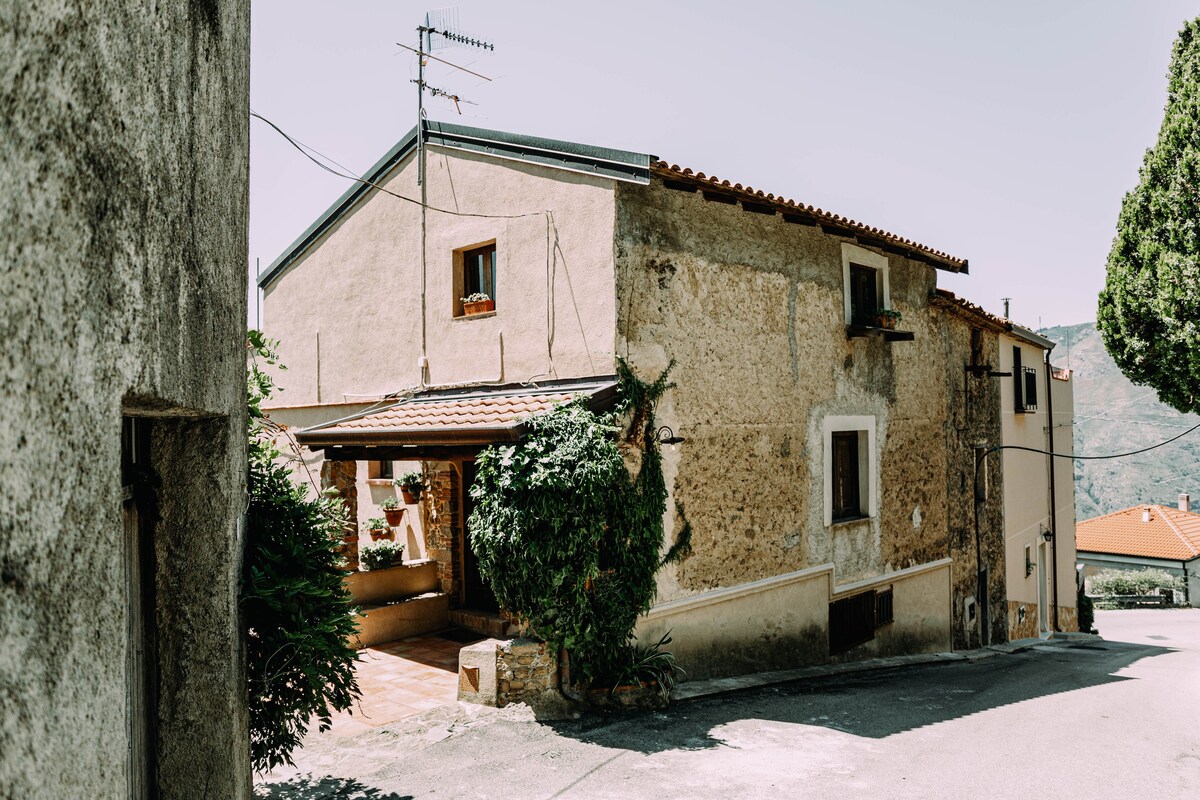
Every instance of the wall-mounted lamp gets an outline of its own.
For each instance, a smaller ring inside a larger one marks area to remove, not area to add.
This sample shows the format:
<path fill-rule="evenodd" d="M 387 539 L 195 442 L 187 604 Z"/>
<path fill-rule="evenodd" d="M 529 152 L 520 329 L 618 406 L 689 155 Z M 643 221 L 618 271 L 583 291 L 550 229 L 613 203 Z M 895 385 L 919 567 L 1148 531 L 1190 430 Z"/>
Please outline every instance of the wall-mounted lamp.
<path fill-rule="evenodd" d="M 1044 528 L 1041 532 L 1042 538 L 1047 542 L 1051 542 L 1053 538 L 1053 534 L 1051 530 Z"/>
<path fill-rule="evenodd" d="M 659 443 L 670 445 L 675 445 L 685 441 L 684 437 L 677 436 L 669 426 L 662 426 L 657 432 L 656 436 Z"/>

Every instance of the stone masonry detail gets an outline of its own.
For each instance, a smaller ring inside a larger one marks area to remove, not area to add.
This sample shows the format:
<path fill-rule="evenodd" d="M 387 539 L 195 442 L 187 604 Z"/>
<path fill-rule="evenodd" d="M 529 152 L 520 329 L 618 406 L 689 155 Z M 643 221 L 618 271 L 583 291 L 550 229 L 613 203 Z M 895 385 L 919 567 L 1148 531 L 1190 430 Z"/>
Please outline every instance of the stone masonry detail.
<path fill-rule="evenodd" d="M 423 493 L 420 507 L 428 557 L 436 561 L 440 590 L 450 596 L 451 607 L 458 607 L 461 585 L 461 569 L 455 556 L 459 546 L 457 539 L 460 528 L 461 505 L 460 500 L 461 481 L 458 470 L 450 463 L 441 462 L 426 465 L 425 471 L 428 490 Z"/>
<path fill-rule="evenodd" d="M 545 643 L 521 638 L 500 642 L 497 647 L 496 677 L 497 681 L 496 706 L 503 707 L 510 704 L 524 702 L 534 705 L 545 693 L 556 691 L 557 664 L 556 659 Z"/>

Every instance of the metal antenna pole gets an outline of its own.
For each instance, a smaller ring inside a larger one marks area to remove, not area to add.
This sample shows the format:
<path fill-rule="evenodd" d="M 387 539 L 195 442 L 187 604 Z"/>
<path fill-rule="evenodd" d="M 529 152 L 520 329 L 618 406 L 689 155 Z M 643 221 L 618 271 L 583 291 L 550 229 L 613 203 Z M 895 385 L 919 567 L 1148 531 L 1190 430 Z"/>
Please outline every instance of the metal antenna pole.
<path fill-rule="evenodd" d="M 426 221 L 427 195 L 423 98 L 425 87 L 424 77 L 425 71 L 425 50 L 428 39 L 428 25 L 418 27 L 418 82 L 417 147 L 417 180 L 419 188 L 420 242 L 419 248 L 421 299 L 421 352 L 418 364 L 420 375 L 419 385 L 423 388 L 427 385 L 428 358 L 427 353 L 427 328 Z"/>

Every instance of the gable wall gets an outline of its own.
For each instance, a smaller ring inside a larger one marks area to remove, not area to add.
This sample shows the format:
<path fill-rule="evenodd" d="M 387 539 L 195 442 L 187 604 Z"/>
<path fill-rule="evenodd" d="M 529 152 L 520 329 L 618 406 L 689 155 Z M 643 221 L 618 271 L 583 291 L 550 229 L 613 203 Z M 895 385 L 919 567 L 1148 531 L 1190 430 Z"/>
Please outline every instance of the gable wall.
<path fill-rule="evenodd" d="M 576 377 L 611 373 L 615 317 L 612 258 L 613 184 L 611 180 L 431 146 L 428 157 L 428 201 L 431 206 L 477 214 L 506 215 L 533 214 L 513 219 L 457 216 L 430 211 L 427 216 L 427 292 L 428 382 L 433 385 Z M 339 402 L 418 386 L 421 334 L 419 206 L 374 192 L 266 288 L 263 302 L 264 330 L 281 341 L 284 393 L 277 400 L 288 405 Z M 493 316 L 454 319 L 454 250 L 492 240 L 497 242 L 497 310 Z M 399 195 L 418 198 L 413 158 L 382 185 Z"/>

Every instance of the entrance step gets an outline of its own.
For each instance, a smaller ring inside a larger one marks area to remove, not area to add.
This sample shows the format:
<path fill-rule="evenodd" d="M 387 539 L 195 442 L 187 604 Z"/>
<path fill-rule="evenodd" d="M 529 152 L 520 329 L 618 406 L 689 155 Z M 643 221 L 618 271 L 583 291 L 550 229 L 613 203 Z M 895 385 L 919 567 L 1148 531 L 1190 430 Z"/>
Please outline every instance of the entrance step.
<path fill-rule="evenodd" d="M 456 609 L 449 612 L 449 619 L 451 624 L 474 631 L 488 637 L 497 638 L 504 638 L 509 625 L 509 621 L 501 617 L 494 611 L 485 611 L 470 609 Z"/>
<path fill-rule="evenodd" d="M 352 639 L 354 646 L 361 648 L 445 629 L 449 626 L 449 596 L 442 592 L 428 592 L 398 600 L 372 605 L 363 605 L 357 618 L 358 634 Z"/>

